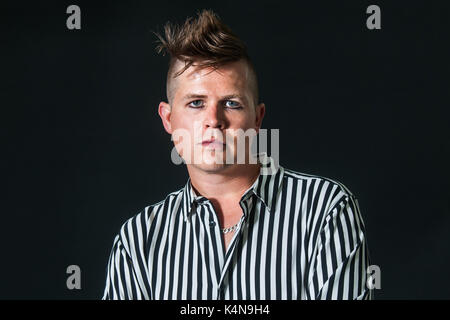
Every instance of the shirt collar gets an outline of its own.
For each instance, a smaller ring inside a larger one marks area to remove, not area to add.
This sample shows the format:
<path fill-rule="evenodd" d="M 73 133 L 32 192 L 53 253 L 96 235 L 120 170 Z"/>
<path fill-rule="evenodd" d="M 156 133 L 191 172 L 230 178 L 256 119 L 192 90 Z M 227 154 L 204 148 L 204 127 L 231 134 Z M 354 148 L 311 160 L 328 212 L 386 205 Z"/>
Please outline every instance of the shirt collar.
<path fill-rule="evenodd" d="M 282 183 L 284 172 L 284 168 L 279 165 L 273 158 L 264 153 L 260 153 L 256 155 L 259 163 L 261 164 L 260 173 L 258 177 L 251 187 L 245 191 L 240 201 L 246 200 L 253 194 L 257 196 L 264 204 L 271 213 L 275 206 L 275 202 Z M 208 200 L 207 198 L 196 194 L 192 186 L 190 178 L 188 180 L 182 191 L 183 195 L 182 198 L 184 219 L 186 221 L 188 217 L 195 209 L 195 205 L 201 204 Z"/>

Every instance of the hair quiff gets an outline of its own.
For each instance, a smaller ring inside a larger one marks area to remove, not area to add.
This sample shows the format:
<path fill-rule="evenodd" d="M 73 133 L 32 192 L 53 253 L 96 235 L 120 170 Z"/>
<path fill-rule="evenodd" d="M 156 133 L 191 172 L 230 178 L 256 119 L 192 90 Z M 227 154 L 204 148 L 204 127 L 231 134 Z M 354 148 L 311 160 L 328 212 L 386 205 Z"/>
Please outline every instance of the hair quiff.
<path fill-rule="evenodd" d="M 253 92 L 255 107 L 258 102 L 258 90 L 256 72 L 247 52 L 247 48 L 243 41 L 236 36 L 227 25 L 225 25 L 215 13 L 209 9 L 205 9 L 196 13 L 198 16 L 196 20 L 189 16 L 182 25 L 178 25 L 167 22 L 164 27 L 165 38 L 155 32 L 154 33 L 158 38 L 159 43 L 156 48 L 156 52 L 170 55 L 169 67 L 167 77 L 167 95 L 169 100 L 169 82 L 174 78 L 180 75 L 191 66 L 195 63 L 195 66 L 202 68 L 212 67 L 213 71 L 230 62 L 234 62 L 243 59 L 249 67 L 250 72 L 249 75 L 250 87 Z M 185 66 L 179 71 L 175 73 L 173 69 L 177 60 L 184 62 Z"/>

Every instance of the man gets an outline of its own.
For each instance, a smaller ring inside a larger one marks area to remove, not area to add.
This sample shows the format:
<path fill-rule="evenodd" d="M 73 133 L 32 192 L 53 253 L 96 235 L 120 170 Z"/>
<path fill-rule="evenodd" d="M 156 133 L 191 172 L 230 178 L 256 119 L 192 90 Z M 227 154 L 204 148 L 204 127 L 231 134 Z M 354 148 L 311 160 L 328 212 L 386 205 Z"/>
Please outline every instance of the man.
<path fill-rule="evenodd" d="M 114 241 L 107 269 L 107 279 L 103 299 L 367 299 L 372 296 L 366 285 L 366 270 L 369 264 L 369 259 L 364 226 L 355 196 L 342 184 L 327 178 L 295 172 L 276 165 L 273 159 L 264 154 L 252 155 L 248 149 L 254 135 L 246 135 L 245 161 L 237 161 L 240 148 L 237 142 L 247 132 L 259 132 L 265 111 L 265 103 L 259 103 L 256 73 L 244 45 L 212 11 L 203 10 L 196 20 L 188 19 L 181 27 L 165 26 L 165 39 L 158 35 L 160 42 L 158 52 L 167 51 L 171 56 L 167 80 L 167 102 L 161 102 L 158 109 L 164 128 L 173 138 L 177 152 L 186 163 L 189 179 L 183 188 L 170 194 L 162 201 L 149 206 L 123 224 Z"/>

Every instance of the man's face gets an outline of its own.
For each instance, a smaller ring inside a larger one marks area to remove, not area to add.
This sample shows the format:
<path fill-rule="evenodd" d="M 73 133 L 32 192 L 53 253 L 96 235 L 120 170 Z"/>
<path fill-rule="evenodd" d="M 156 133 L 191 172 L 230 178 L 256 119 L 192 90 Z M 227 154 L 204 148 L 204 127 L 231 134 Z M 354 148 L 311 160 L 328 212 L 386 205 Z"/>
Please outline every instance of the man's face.
<path fill-rule="evenodd" d="M 166 131 L 171 134 L 178 152 L 189 166 L 189 164 L 203 171 L 218 172 L 238 162 L 238 151 L 240 160 L 243 150 L 246 164 L 248 163 L 249 145 L 243 147 L 241 143 L 246 140 L 243 136 L 258 132 L 265 112 L 265 107 L 263 103 L 255 107 L 249 80 L 250 73 L 247 64 L 243 60 L 230 63 L 217 69 L 207 68 L 200 69 L 193 65 L 172 81 L 172 106 L 162 101 L 159 106 L 159 113 L 162 119 Z M 174 67 L 176 72 L 185 65 L 178 60 Z"/>

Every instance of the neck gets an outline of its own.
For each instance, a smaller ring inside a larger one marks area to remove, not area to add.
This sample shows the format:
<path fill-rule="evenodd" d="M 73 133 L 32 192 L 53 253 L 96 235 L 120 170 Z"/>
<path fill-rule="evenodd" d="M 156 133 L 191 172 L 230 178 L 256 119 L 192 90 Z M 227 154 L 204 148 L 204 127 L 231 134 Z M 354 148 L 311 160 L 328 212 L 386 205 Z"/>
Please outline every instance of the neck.
<path fill-rule="evenodd" d="M 192 185 L 198 195 L 204 196 L 209 199 L 230 199 L 236 197 L 240 198 L 245 191 L 253 184 L 258 177 L 260 172 L 260 163 L 256 164 L 236 164 L 218 172 L 214 171 L 214 172 L 205 171 L 190 165 L 187 166 Z"/>

